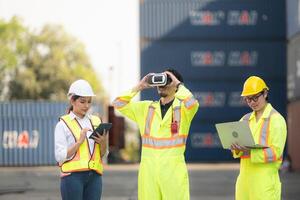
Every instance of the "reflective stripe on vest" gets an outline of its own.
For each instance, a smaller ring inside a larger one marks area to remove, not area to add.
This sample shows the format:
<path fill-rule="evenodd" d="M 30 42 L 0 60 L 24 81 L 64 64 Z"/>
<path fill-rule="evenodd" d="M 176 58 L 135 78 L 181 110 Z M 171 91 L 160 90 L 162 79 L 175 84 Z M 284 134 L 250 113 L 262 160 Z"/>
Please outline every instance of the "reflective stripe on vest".
<path fill-rule="evenodd" d="M 272 109 L 267 119 L 266 117 L 264 120 L 260 131 L 259 144 L 263 145 L 268 146 L 268 141 L 270 122 L 271 116 L 278 112 L 274 109 Z M 265 158 L 265 162 L 270 162 L 275 161 L 281 159 L 280 157 L 278 158 L 276 158 L 276 156 L 275 152 L 272 147 L 267 148 L 263 149 Z M 249 121 L 250 119 L 251 113 L 247 113 L 243 118 L 244 121 Z M 243 158 L 247 158 L 251 156 L 249 155 L 244 155 L 240 157 Z"/>
<path fill-rule="evenodd" d="M 150 135 L 151 127 L 155 111 L 155 107 L 151 105 L 150 105 L 148 109 L 147 118 L 146 116 L 145 126 L 144 135 Z M 181 102 L 180 100 L 179 106 L 175 106 L 173 109 L 174 121 L 176 121 L 178 124 L 178 130 L 180 130 L 181 114 L 181 105 L 180 107 Z"/>
<path fill-rule="evenodd" d="M 151 104 L 148 109 L 147 117 L 146 118 L 145 127 L 144 134 L 146 135 L 150 135 L 150 131 L 154 115 L 155 111 L 155 109 Z"/>
<path fill-rule="evenodd" d="M 243 121 L 249 121 L 250 119 L 250 117 L 252 113 L 248 113 L 243 117 Z"/>
<path fill-rule="evenodd" d="M 248 113 L 243 117 L 243 121 L 249 121 L 250 119 L 250 117 L 252 113 Z M 241 158 L 250 158 L 250 153 L 248 152 L 243 152 L 243 156 L 242 154 Z"/>
<path fill-rule="evenodd" d="M 148 112 L 146 117 L 144 134 L 142 137 L 142 146 L 145 147 L 156 148 L 154 149 L 172 148 L 186 145 L 186 136 L 179 136 L 179 133 L 172 135 L 172 137 L 168 138 L 158 138 L 152 137 L 150 136 L 151 130 L 151 128 L 155 112 L 155 107 L 151 105 L 150 105 L 148 109 Z M 174 118 L 173 120 L 177 122 L 178 126 L 178 131 L 180 130 L 181 114 L 181 101 L 180 101 L 178 106 L 173 107 L 173 114 Z"/>
<path fill-rule="evenodd" d="M 160 149 L 173 148 L 183 146 L 186 144 L 187 136 L 183 135 L 179 136 L 178 136 L 167 138 L 157 138 L 146 136 L 142 136 L 142 141 L 143 147 L 147 147 L 156 149 Z"/>
<path fill-rule="evenodd" d="M 180 128 L 181 116 L 181 107 L 179 106 L 177 106 L 173 108 L 173 114 L 174 118 L 173 121 L 176 122 L 177 122 L 177 127 L 178 125 L 177 129 L 179 132 Z M 180 134 L 178 133 L 178 131 L 176 135 Z M 180 103 L 181 105 L 181 102 Z"/>
<path fill-rule="evenodd" d="M 72 172 L 81 171 L 94 170 L 101 175 L 103 171 L 103 167 L 101 159 L 100 150 L 100 145 L 96 143 L 94 145 L 94 150 L 91 154 L 89 147 L 88 141 L 86 138 L 85 141 L 81 144 L 79 148 L 73 157 L 69 160 L 65 162 L 60 165 L 62 173 L 63 172 Z M 66 115 L 61 117 L 61 119 L 67 126 L 74 137 L 75 141 L 79 140 L 81 129 L 82 129 L 80 125 L 76 119 L 71 119 L 69 115 Z M 96 116 L 92 116 L 91 119 L 91 124 L 93 128 L 101 123 L 100 119 Z"/>

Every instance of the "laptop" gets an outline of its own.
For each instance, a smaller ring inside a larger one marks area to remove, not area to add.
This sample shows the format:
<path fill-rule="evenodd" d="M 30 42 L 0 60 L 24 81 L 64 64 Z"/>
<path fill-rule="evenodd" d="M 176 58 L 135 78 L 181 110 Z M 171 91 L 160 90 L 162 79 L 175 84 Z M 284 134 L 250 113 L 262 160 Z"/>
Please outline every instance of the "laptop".
<path fill-rule="evenodd" d="M 245 146 L 245 147 L 254 149 L 255 148 L 267 148 L 267 146 L 256 144 L 252 135 L 251 131 L 249 127 L 248 122 L 244 121 L 235 121 L 233 122 L 219 123 L 215 124 L 221 143 L 224 149 L 230 149 L 231 145 L 231 144 L 236 143 Z"/>

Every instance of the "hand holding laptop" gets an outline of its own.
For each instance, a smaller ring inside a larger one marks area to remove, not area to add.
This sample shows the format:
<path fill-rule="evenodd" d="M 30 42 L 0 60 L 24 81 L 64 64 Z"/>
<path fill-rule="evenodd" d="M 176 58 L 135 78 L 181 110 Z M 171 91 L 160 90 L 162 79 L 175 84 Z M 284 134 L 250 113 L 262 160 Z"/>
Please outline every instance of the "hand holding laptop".
<path fill-rule="evenodd" d="M 250 151 L 250 148 L 240 145 L 236 143 L 233 143 L 231 146 L 231 150 L 243 151 L 244 152 Z"/>
<path fill-rule="evenodd" d="M 244 149 L 246 151 L 250 149 L 263 148 L 267 148 L 267 146 L 255 143 L 253 136 L 249 127 L 248 123 L 244 121 L 235 121 L 233 122 L 219 123 L 215 125 L 222 145 L 224 149 L 236 149 L 241 151 Z"/>

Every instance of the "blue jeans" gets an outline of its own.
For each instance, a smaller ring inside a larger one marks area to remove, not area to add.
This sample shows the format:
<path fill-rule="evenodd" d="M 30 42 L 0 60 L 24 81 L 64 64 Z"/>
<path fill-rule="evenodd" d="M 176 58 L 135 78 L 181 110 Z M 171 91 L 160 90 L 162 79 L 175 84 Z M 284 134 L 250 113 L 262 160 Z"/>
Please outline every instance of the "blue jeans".
<path fill-rule="evenodd" d="M 61 178 L 61 192 L 62 200 L 99 200 L 101 199 L 102 189 L 102 177 L 94 171 L 90 170 L 91 171 L 78 172 L 74 172 L 67 176 Z"/>

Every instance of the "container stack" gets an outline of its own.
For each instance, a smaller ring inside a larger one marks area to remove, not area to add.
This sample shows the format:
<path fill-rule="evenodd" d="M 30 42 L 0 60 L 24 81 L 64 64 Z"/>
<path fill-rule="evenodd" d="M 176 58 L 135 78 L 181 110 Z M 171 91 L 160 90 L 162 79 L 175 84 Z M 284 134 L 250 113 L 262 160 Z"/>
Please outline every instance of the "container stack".
<path fill-rule="evenodd" d="M 299 143 L 300 145 L 300 10 L 300 0 L 287 0 L 287 16 L 288 50 L 288 71 L 287 75 L 288 101 L 288 154 L 290 157 L 293 169 L 299 171 L 300 169 L 300 158 L 299 154 L 300 148 Z"/>
<path fill-rule="evenodd" d="M 186 159 L 191 162 L 196 161 L 225 161 L 232 160 L 230 152 L 222 149 L 214 124 L 220 122 L 239 120 L 244 114 L 250 111 L 241 99 L 240 95 L 244 81 L 251 75 L 257 75 L 262 77 L 270 88 L 270 101 L 277 110 L 285 116 L 286 110 L 286 65 L 285 2 L 280 0 L 158 0 L 143 0 L 140 5 L 141 77 L 150 72 L 160 72 L 169 67 L 177 69 L 183 76 L 185 85 L 191 90 L 200 103 L 200 108 L 192 123 L 189 137 L 187 142 Z M 155 89 L 142 92 L 142 99 L 158 99 Z"/>
<path fill-rule="evenodd" d="M 13 101 L 9 102 L 0 102 L 0 131 L 1 135 L 0 156 L 0 167 L 7 166 L 31 166 L 52 165 L 56 165 L 54 153 L 54 130 L 60 116 L 64 115 L 66 110 L 69 105 L 63 102 L 31 101 Z M 103 105 L 96 104 L 91 107 L 91 113 L 97 113 L 103 115 Z"/>

